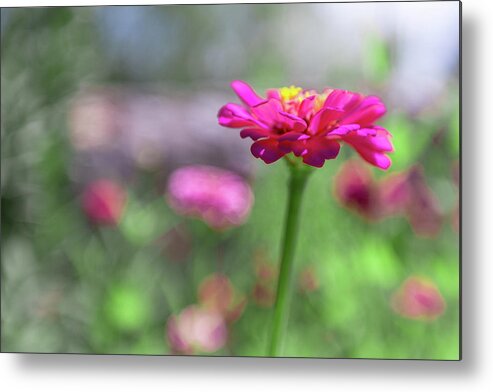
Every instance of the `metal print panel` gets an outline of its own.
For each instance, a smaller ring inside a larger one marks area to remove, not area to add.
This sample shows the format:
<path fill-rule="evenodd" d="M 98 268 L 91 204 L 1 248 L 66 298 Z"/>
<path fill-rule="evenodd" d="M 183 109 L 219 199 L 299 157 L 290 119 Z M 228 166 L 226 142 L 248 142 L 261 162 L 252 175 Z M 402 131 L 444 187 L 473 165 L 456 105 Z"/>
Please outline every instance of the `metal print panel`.
<path fill-rule="evenodd" d="M 427 2 L 192 5 L 25 8 L 3 8 L 1 14 L 1 233 L 1 349 L 5 352 L 457 360 L 460 354 L 460 3 L 453 1 Z"/>

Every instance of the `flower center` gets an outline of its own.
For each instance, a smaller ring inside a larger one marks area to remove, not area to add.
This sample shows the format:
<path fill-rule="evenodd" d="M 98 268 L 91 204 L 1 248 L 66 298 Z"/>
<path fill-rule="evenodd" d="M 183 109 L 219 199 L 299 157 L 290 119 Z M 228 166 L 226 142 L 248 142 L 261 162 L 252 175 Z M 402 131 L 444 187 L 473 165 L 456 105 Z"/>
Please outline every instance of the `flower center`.
<path fill-rule="evenodd" d="M 279 93 L 281 97 L 281 98 L 284 102 L 293 100 L 294 99 L 302 92 L 302 88 L 297 87 L 293 85 L 292 85 L 288 87 L 283 87 L 279 89 Z"/>

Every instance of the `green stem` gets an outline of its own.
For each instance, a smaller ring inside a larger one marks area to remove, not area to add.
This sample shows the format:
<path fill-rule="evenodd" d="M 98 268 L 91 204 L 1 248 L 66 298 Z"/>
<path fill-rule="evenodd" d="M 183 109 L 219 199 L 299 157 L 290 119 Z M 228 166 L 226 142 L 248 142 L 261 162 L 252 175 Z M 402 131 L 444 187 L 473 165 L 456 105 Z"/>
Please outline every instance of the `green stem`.
<path fill-rule="evenodd" d="M 282 241 L 281 258 L 281 262 L 277 286 L 277 292 L 272 327 L 272 332 L 270 344 L 269 355 L 274 357 L 282 355 L 282 348 L 289 315 L 290 290 L 293 272 L 293 265 L 299 225 L 300 212 L 303 193 L 309 172 L 305 168 L 292 165 L 290 165 L 290 172 L 288 202 L 286 213 L 284 232 Z"/>

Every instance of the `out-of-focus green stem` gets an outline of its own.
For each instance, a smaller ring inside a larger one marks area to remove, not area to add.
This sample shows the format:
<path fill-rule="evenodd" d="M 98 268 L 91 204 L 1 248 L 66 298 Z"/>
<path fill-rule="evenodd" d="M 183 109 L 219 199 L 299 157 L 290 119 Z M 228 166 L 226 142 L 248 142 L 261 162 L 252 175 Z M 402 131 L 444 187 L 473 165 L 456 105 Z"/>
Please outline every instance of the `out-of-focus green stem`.
<path fill-rule="evenodd" d="M 288 202 L 286 213 L 284 232 L 282 243 L 280 268 L 277 286 L 276 300 L 272 324 L 272 331 L 269 352 L 269 356 L 281 356 L 285 332 L 286 332 L 289 315 L 289 307 L 290 301 L 294 259 L 299 226 L 300 212 L 303 194 L 308 176 L 310 172 L 306 168 L 290 164 L 290 172 Z"/>

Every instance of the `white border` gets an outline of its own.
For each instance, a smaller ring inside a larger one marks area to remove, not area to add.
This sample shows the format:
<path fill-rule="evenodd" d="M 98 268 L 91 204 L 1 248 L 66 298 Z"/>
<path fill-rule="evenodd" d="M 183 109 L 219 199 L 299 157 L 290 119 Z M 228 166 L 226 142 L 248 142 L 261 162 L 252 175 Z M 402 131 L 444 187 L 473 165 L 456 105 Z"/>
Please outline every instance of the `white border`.
<path fill-rule="evenodd" d="M 493 185 L 492 166 L 493 125 L 491 119 L 493 63 L 491 45 L 493 39 L 491 17 L 491 1 L 477 0 L 463 0 L 463 258 L 463 362 L 374 361 L 216 358 L 181 358 L 53 355 L 48 356 L 0 354 L 0 384 L 3 391 L 85 391 L 114 390 L 119 392 L 130 391 L 253 391 L 258 390 L 283 391 L 376 391 L 381 392 L 454 391 L 481 392 L 489 390 L 493 384 L 493 315 L 491 301 L 493 297 L 493 260 L 490 256 Z M 163 4 L 165 1 L 25 1 L 0 0 L 0 6 L 81 5 L 108 4 Z M 184 1 L 180 3 L 208 3 L 199 1 Z"/>

